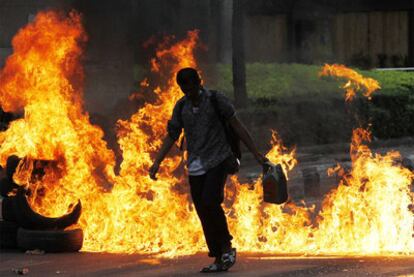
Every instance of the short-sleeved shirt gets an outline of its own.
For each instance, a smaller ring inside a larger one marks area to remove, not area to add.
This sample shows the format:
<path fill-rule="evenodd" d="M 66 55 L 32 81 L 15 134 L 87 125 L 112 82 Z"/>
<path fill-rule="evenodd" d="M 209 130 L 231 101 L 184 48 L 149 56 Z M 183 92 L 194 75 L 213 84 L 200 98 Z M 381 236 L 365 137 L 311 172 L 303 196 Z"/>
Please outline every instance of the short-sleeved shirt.
<path fill-rule="evenodd" d="M 223 124 L 220 120 L 220 117 L 226 121 L 235 115 L 235 111 L 234 107 L 229 99 L 221 93 L 217 92 L 216 97 L 217 109 L 220 114 L 219 118 L 211 98 L 212 92 L 206 89 L 202 89 L 200 97 L 201 99 L 197 112 L 194 112 L 191 100 L 184 96 L 175 105 L 172 116 L 167 127 L 168 135 L 175 141 L 178 139 L 183 128 L 187 145 L 188 157 L 188 164 L 190 164 L 196 159 L 200 158 L 203 169 L 206 171 L 218 165 L 233 153 L 232 152 L 226 137 Z"/>

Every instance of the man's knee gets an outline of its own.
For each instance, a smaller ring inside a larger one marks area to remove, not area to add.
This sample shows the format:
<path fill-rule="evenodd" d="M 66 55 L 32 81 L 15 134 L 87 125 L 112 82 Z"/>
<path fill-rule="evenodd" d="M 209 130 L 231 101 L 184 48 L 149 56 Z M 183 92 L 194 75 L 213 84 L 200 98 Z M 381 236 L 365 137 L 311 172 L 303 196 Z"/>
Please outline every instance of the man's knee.
<path fill-rule="evenodd" d="M 220 200 L 204 199 L 203 199 L 200 204 L 200 209 L 206 212 L 208 212 L 220 210 L 222 209 L 221 205 L 221 201 Z"/>

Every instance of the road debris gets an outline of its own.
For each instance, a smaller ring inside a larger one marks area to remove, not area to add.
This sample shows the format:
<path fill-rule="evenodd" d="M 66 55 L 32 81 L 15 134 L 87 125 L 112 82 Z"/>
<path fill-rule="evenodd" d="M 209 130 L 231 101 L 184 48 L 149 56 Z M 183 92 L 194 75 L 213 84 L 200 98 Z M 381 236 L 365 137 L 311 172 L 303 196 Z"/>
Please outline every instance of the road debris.
<path fill-rule="evenodd" d="M 27 268 L 21 268 L 17 269 L 12 269 L 13 272 L 19 275 L 25 275 L 29 273 L 29 269 Z"/>
<path fill-rule="evenodd" d="M 44 255 L 45 253 L 45 251 L 43 250 L 37 249 L 33 249 L 35 250 L 27 250 L 25 253 L 25 254 L 30 255 Z"/>

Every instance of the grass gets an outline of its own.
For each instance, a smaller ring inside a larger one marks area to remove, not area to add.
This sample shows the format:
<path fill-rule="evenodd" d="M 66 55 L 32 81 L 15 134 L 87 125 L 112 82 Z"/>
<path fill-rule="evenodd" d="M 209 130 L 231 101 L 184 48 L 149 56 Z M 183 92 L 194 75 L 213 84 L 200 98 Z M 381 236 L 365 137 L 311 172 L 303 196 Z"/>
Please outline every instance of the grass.
<path fill-rule="evenodd" d="M 246 65 L 246 84 L 249 98 L 253 100 L 259 98 L 270 99 L 288 97 L 306 96 L 333 97 L 342 96 L 343 91 L 340 87 L 341 83 L 331 78 L 319 78 L 319 72 L 322 66 L 314 65 L 292 64 L 272 64 L 255 63 Z M 410 91 L 409 86 L 414 86 L 414 73 L 404 72 L 356 70 L 364 76 L 370 77 L 379 81 L 382 88 L 379 93 L 384 94 L 388 94 L 405 93 Z M 209 80 L 208 85 L 218 90 L 222 91 L 229 96 L 233 96 L 231 65 L 217 64 L 218 65 L 208 66 L 206 72 L 215 71 L 216 78 Z"/>

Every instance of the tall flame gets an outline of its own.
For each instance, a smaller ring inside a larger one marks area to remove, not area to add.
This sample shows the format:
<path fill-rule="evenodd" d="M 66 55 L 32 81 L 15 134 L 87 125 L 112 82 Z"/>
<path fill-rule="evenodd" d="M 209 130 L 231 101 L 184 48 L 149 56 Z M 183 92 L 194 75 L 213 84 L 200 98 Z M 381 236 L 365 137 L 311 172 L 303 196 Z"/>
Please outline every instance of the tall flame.
<path fill-rule="evenodd" d="M 396 165 L 396 160 L 401 159 L 398 152 L 390 152 L 385 155 L 373 154 L 363 142 L 370 139 L 369 131 L 359 128 L 353 131 L 351 148 L 352 168 L 350 172 L 344 175 L 337 189 L 332 192 L 325 200 L 323 211 L 320 214 L 319 226 L 315 238 L 321 240 L 318 251 L 322 252 L 326 248 L 334 247 L 335 252 L 343 253 L 366 254 L 372 255 L 377 254 L 389 254 L 393 253 L 408 254 L 414 250 L 413 229 L 413 215 L 409 208 L 413 201 L 412 196 L 409 189 L 414 176 L 409 170 Z"/>
<path fill-rule="evenodd" d="M 338 187 L 325 199 L 323 209 L 319 216 L 319 229 L 325 237 L 322 249 L 334 245 L 338 252 L 349 252 L 357 254 L 403 253 L 408 254 L 414 250 L 413 227 L 413 215 L 409 208 L 413 202 L 413 196 L 409 189 L 414 177 L 413 173 L 403 167 L 396 162 L 402 158 L 398 152 L 392 151 L 383 156 L 378 154 L 373 154 L 369 148 L 364 142 L 370 142 L 371 138 L 370 132 L 362 128 L 358 128 L 353 131 L 350 153 L 352 164 L 351 172 L 347 172 L 339 166 L 328 170 L 328 175 L 337 171 L 342 178 Z M 344 88 L 346 92 L 345 99 L 350 102 L 355 96 L 358 90 L 364 91 L 364 96 L 370 99 L 372 94 L 381 87 L 376 80 L 364 77 L 353 70 L 342 65 L 326 65 L 322 68 L 320 75 L 343 78 L 348 80 Z"/>
<path fill-rule="evenodd" d="M 114 155 L 106 146 L 101 129 L 90 124 L 88 115 L 82 108 L 82 89 L 81 44 L 86 39 L 79 14 L 72 12 L 67 18 L 55 12 L 41 12 L 33 22 L 21 30 L 13 40 L 14 53 L 9 57 L 0 75 L 0 104 L 5 110 L 16 112 L 24 109 L 24 117 L 11 123 L 9 129 L 0 134 L 0 161 L 3 166 L 7 157 L 14 154 L 25 158 L 14 178 L 34 191 L 30 199 L 32 207 L 43 214 L 57 216 L 67 211 L 69 205 L 81 198 L 83 211 L 79 224 L 85 233 L 84 251 L 156 253 L 171 257 L 206 250 L 200 226 L 188 195 L 188 190 L 182 171 L 180 154 L 176 153 L 163 162 L 158 181 L 154 182 L 148 178 L 148 167 L 166 132 L 165 127 L 176 101 L 182 96 L 175 82 L 175 73 L 182 67 L 198 67 L 193 53 L 198 43 L 198 31 L 191 31 L 181 42 L 170 37 L 160 44 L 151 63 L 153 75 L 158 77 L 154 91 L 154 100 L 145 104 L 128 120 L 118 121 L 118 141 L 122 150 L 123 160 L 119 176 L 113 173 Z M 326 197 L 322 210 L 316 215 L 314 207 L 293 204 L 273 205 L 263 203 L 260 179 L 252 184 L 241 184 L 236 177 L 232 177 L 226 190 L 226 211 L 234 243 L 240 250 L 270 253 L 361 254 L 365 255 L 406 254 L 414 252 L 414 240 L 412 236 L 412 214 L 408 207 L 413 201 L 408 187 L 413 179 L 413 174 L 395 163 L 399 153 L 392 152 L 384 156 L 373 154 L 363 142 L 370 134 L 358 128 L 354 133 L 351 150 L 352 170 L 346 173 L 337 188 Z M 273 148 L 266 155 L 272 162 L 281 164 L 286 174 L 296 165 L 295 150 L 286 149 L 274 131 L 272 141 Z M 48 160 L 45 176 L 40 179 L 30 178 L 30 172 L 37 160 Z M 147 88 L 154 84 L 147 78 L 141 85 Z M 318 221 L 312 220 L 317 215 Z"/>
<path fill-rule="evenodd" d="M 121 173 L 111 194 L 121 194 L 119 200 L 127 204 L 129 210 L 120 212 L 127 221 L 120 223 L 124 234 L 119 234 L 121 241 L 125 244 L 122 252 L 126 247 L 133 251 L 162 252 L 166 255 L 190 254 L 201 250 L 203 245 L 201 230 L 193 227 L 198 225 L 198 220 L 188 200 L 187 188 L 182 186 L 184 180 L 173 174 L 174 171 L 180 170 L 181 159 L 180 154 L 164 160 L 161 171 L 156 182 L 152 181 L 148 176 L 148 169 L 152 161 L 151 156 L 159 147 L 163 138 L 166 134 L 166 122 L 170 117 L 174 106 L 178 99 L 183 96 L 175 80 L 175 73 L 182 67 L 198 67 L 193 54 L 198 38 L 198 31 L 190 31 L 185 39 L 176 43 L 172 43 L 170 38 L 166 39 L 160 46 L 151 62 L 153 72 L 159 75 L 163 85 L 158 85 L 154 90 L 156 97 L 155 102 L 146 104 L 128 120 L 118 122 L 119 129 L 118 133 L 119 141 L 123 154 L 123 161 L 121 165 Z M 151 85 L 145 80 L 141 85 L 147 87 Z M 114 251 L 113 247 L 104 250 Z M 131 221 L 128 217 L 133 217 L 135 221 Z"/>
<path fill-rule="evenodd" d="M 88 114 L 82 110 L 82 91 L 83 73 L 80 61 L 82 51 L 80 46 L 87 38 L 82 28 L 80 15 L 73 12 L 67 17 L 55 12 L 41 12 L 34 21 L 19 32 L 12 41 L 14 52 L 8 59 L 0 74 L 0 104 L 6 111 L 17 112 L 24 110 L 24 117 L 12 122 L 5 132 L 0 133 L 0 161 L 3 166 L 8 156 L 13 155 L 24 157 L 27 163 L 33 163 L 35 159 L 52 161 L 46 169 L 46 174 L 42 182 L 34 181 L 33 186 L 41 187 L 48 197 L 31 200 L 43 202 L 39 209 L 50 215 L 58 215 L 64 213 L 70 204 L 87 193 L 98 194 L 102 189 L 96 184 L 113 179 L 114 155 L 106 146 L 101 129 L 90 124 Z M 33 168 L 28 165 L 21 170 Z M 85 206 L 90 205 L 84 200 Z M 23 177 L 25 172 L 19 172 Z"/>

